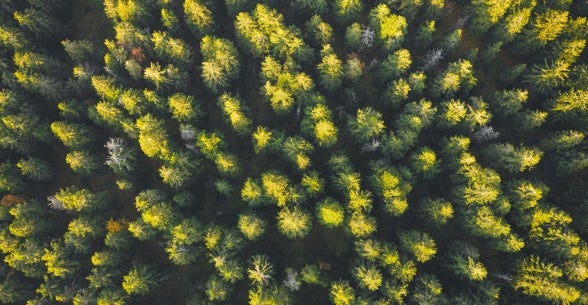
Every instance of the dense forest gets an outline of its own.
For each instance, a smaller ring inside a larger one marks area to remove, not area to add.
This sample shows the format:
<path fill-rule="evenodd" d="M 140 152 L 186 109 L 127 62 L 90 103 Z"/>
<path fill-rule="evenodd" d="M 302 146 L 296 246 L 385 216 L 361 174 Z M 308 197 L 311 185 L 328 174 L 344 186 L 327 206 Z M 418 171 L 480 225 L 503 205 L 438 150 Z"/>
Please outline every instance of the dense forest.
<path fill-rule="evenodd" d="M 194 305 L 231 304 L 270 305 L 324 304 L 343 305 L 393 305 L 588 304 L 588 115 L 588 2 L 584 0 L 0 0 L 0 304 Z"/>

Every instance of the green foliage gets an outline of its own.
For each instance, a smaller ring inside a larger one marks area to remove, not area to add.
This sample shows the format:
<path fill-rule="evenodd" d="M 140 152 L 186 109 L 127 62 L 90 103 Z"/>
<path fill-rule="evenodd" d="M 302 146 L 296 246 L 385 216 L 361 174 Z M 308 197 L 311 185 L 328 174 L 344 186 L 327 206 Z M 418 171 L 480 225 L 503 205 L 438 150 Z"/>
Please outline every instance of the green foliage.
<path fill-rule="evenodd" d="M 303 40 L 300 37 L 299 31 L 284 25 L 282 15 L 262 4 L 257 4 L 252 13 L 242 12 L 237 15 L 235 22 L 235 28 L 237 37 L 244 46 L 256 57 L 260 58 L 267 55 L 271 55 L 282 59 L 292 56 L 302 56 L 306 52 Z"/>
<path fill-rule="evenodd" d="M 285 236 L 291 239 L 303 238 L 309 233 L 312 227 L 312 218 L 311 214 L 299 207 L 292 208 L 282 208 L 278 213 L 277 218 L 277 226 L 279 231 Z"/>
<path fill-rule="evenodd" d="M 383 278 L 382 274 L 379 269 L 374 266 L 368 265 L 363 265 L 363 264 L 354 268 L 354 275 L 358 282 L 359 286 L 370 291 L 377 291 L 382 284 Z"/>
<path fill-rule="evenodd" d="M 88 144 L 93 140 L 90 132 L 87 127 L 79 124 L 69 123 L 62 121 L 58 121 L 51 123 L 51 130 L 56 137 L 66 146 L 72 148 L 80 148 Z"/>
<path fill-rule="evenodd" d="M 307 34 L 314 42 L 317 46 L 324 45 L 331 43 L 333 36 L 333 30 L 331 26 L 327 23 L 322 20 L 320 15 L 313 15 L 310 20 L 306 22 L 305 26 Z"/>
<path fill-rule="evenodd" d="M 214 25 L 214 21 L 212 12 L 202 1 L 198 0 L 185 0 L 183 5 L 184 15 L 186 23 L 190 28 L 194 32 L 199 36 L 203 36 L 211 30 Z"/>
<path fill-rule="evenodd" d="M 450 63 L 446 71 L 442 74 L 436 77 L 432 86 L 433 95 L 439 96 L 443 95 L 448 96 L 453 96 L 457 91 L 461 89 L 467 92 L 473 88 L 477 83 L 477 79 L 474 75 L 473 66 L 470 61 L 461 59 L 456 62 Z"/>
<path fill-rule="evenodd" d="M 79 174 L 84 175 L 89 175 L 95 170 L 100 167 L 97 158 L 86 151 L 72 151 L 66 155 L 65 161 L 70 167 L 73 171 Z"/>
<path fill-rule="evenodd" d="M 302 178 L 301 185 L 304 189 L 306 196 L 310 198 L 314 198 L 321 194 L 324 190 L 325 180 L 320 177 L 318 172 L 314 171 L 310 171 L 312 172 L 305 173 Z"/>
<path fill-rule="evenodd" d="M 153 268 L 147 265 L 135 265 L 123 276 L 122 287 L 128 295 L 143 295 L 148 293 L 157 286 L 156 274 Z"/>
<path fill-rule="evenodd" d="M 223 301 L 227 300 L 230 295 L 231 291 L 230 286 L 220 278 L 216 276 L 212 276 L 206 283 L 206 288 L 205 293 L 210 301 Z"/>
<path fill-rule="evenodd" d="M 554 208 L 547 209 L 539 208 L 534 211 L 531 217 L 529 234 L 532 242 L 545 251 L 554 257 L 561 258 L 567 258 L 578 254 L 580 238 L 577 233 L 567 226 L 572 222 L 571 216 L 564 212 Z"/>
<path fill-rule="evenodd" d="M 435 152 L 427 147 L 422 147 L 418 153 L 412 155 L 411 160 L 411 164 L 413 169 L 416 173 L 421 175 L 425 178 L 431 178 L 440 172 L 439 161 Z"/>
<path fill-rule="evenodd" d="M 404 39 L 408 26 L 405 16 L 393 14 L 387 4 L 381 3 L 371 10 L 369 14 L 369 20 L 371 27 L 376 30 L 378 41 L 385 52 L 396 49 L 401 45 Z"/>
<path fill-rule="evenodd" d="M 426 233 L 415 231 L 403 231 L 399 233 L 399 240 L 401 248 L 408 253 L 413 257 L 419 262 L 423 263 L 429 260 L 434 257 L 437 252 L 436 244 L 434 240 Z"/>
<path fill-rule="evenodd" d="M 301 122 L 301 130 L 313 138 L 318 145 L 322 147 L 329 147 L 337 143 L 338 129 L 332 119 L 332 113 L 328 106 L 324 104 L 317 104 L 307 108 L 306 107 L 304 117 Z"/>
<path fill-rule="evenodd" d="M 564 29 L 568 20 L 569 12 L 565 11 L 561 11 L 548 9 L 544 12 L 536 16 L 532 23 L 532 28 L 530 31 L 529 36 L 534 40 L 543 45 L 551 41 L 555 40 L 558 36 Z"/>
<path fill-rule="evenodd" d="M 309 154 L 313 151 L 314 147 L 308 142 L 303 138 L 299 136 L 285 138 L 283 145 L 282 150 L 286 158 L 287 159 L 294 164 L 295 164 L 298 169 L 303 170 L 307 169 L 311 164 L 310 158 Z"/>
<path fill-rule="evenodd" d="M 348 220 L 348 230 L 354 237 L 359 238 L 365 238 L 371 235 L 376 231 L 377 227 L 376 219 L 361 212 L 354 212 Z"/>
<path fill-rule="evenodd" d="M 333 51 L 330 45 L 326 44 L 321 51 L 322 62 L 318 64 L 317 68 L 319 72 L 319 76 L 320 84 L 328 91 L 333 91 L 337 89 L 341 86 L 344 74 L 343 66 L 342 62 Z"/>
<path fill-rule="evenodd" d="M 359 49 L 362 45 L 362 36 L 363 34 L 362 27 L 359 23 L 355 22 L 346 28 L 345 37 L 345 46 L 350 50 L 354 50 Z"/>
<path fill-rule="evenodd" d="M 489 1 L 476 0 L 471 2 L 468 7 L 468 12 L 472 18 L 469 25 L 469 28 L 476 33 L 482 33 L 486 31 L 491 27 L 499 22 L 499 21 L 507 12 L 513 1 L 509 0 L 505 1 L 499 1 L 495 0 Z"/>
<path fill-rule="evenodd" d="M 588 129 L 587 3 L 570 0 L 386 0 L 382 1 L 328 0 L 100 0 L 82 1 L 4 0 L 0 8 L 0 304 L 234 304 L 322 304 L 349 305 L 434 304 L 585 304 L 588 272 L 586 168 L 588 164 L 585 135 Z"/>
<path fill-rule="evenodd" d="M 568 285 L 561 281 L 563 274 L 562 270 L 551 263 L 547 262 L 536 256 L 531 256 L 526 258 L 519 264 L 517 276 L 514 283 L 514 288 L 519 290 L 528 295 L 537 297 L 541 299 L 564 304 L 570 304 L 577 300 L 580 296 L 580 292 L 575 287 Z"/>
<path fill-rule="evenodd" d="M 348 282 L 344 281 L 338 281 L 332 283 L 330 289 L 330 298 L 334 305 L 350 305 L 354 303 L 356 298 L 355 292 Z"/>
<path fill-rule="evenodd" d="M 454 214 L 454 210 L 452 204 L 442 199 L 426 199 L 418 208 L 422 219 L 427 222 L 427 223 L 437 227 L 446 224 L 449 220 L 453 218 Z"/>
<path fill-rule="evenodd" d="M 457 276 L 472 281 L 481 281 L 485 279 L 487 275 L 487 271 L 483 264 L 479 260 L 479 251 L 475 246 L 464 242 L 457 242 L 452 246 L 452 250 L 449 254 L 449 266 Z"/>
<path fill-rule="evenodd" d="M 493 159 L 496 163 L 495 167 L 506 169 L 513 173 L 526 171 L 531 169 L 537 165 L 541 160 L 542 155 L 543 157 L 543 152 L 536 148 L 531 148 L 521 147 L 518 149 L 508 142 L 503 144 L 494 144 L 490 145 L 485 153 L 487 157 Z"/>
<path fill-rule="evenodd" d="M 418 46 L 423 48 L 423 49 L 429 46 L 433 41 L 433 33 L 434 35 L 436 29 L 436 25 L 435 20 L 431 20 L 424 23 L 426 24 L 421 25 L 418 29 L 417 35 L 415 39 Z"/>
<path fill-rule="evenodd" d="M 180 39 L 169 36 L 166 32 L 155 31 L 152 35 L 151 40 L 153 44 L 154 51 L 160 59 L 166 60 L 177 65 L 189 65 L 192 61 L 192 52 L 189 46 L 185 42 Z"/>
<path fill-rule="evenodd" d="M 293 203 L 298 202 L 300 198 L 300 194 L 291 184 L 287 177 L 275 172 L 267 172 L 262 174 L 261 181 L 261 186 L 263 190 L 263 196 L 271 200 L 280 207 L 284 207 L 289 203 Z"/>
<path fill-rule="evenodd" d="M 305 283 L 319 285 L 324 287 L 327 286 L 327 282 L 324 277 L 323 277 L 319 268 L 315 265 L 307 265 L 302 268 L 301 272 L 301 281 Z"/>
<path fill-rule="evenodd" d="M 178 93 L 177 93 L 169 97 L 168 101 L 169 109 L 171 113 L 173 118 L 181 122 L 185 122 L 189 121 L 196 120 L 202 116 L 199 104 L 195 101 L 193 97 Z"/>
<path fill-rule="evenodd" d="M 343 208 L 338 202 L 333 199 L 329 197 L 320 202 L 316 206 L 316 215 L 318 222 L 327 227 L 333 228 L 340 226 L 343 222 L 345 217 Z"/>
<path fill-rule="evenodd" d="M 546 63 L 543 65 L 534 65 L 526 76 L 525 81 L 530 84 L 533 91 L 541 94 L 545 94 L 553 92 L 558 87 L 562 85 L 567 80 L 569 73 L 569 64 L 561 61 L 555 61 L 551 63 Z"/>
<path fill-rule="evenodd" d="M 358 19 L 363 8 L 363 4 L 361 0 L 336 0 L 333 4 L 333 10 L 340 23 L 349 23 L 357 20 Z"/>
<path fill-rule="evenodd" d="M 385 128 L 385 126 L 381 113 L 374 109 L 370 107 L 365 107 L 357 110 L 357 114 L 355 118 L 348 120 L 348 127 L 350 132 L 353 136 L 358 142 L 363 143 L 367 142 L 376 138 L 382 134 Z"/>
<path fill-rule="evenodd" d="M 374 174 L 372 177 L 372 183 L 377 195 L 384 201 L 384 211 L 391 215 L 398 216 L 404 214 L 408 207 L 408 201 L 407 197 L 412 188 L 411 184 L 403 176 L 398 169 L 382 166 L 382 164 L 375 163 L 373 166 Z"/>
<path fill-rule="evenodd" d="M 445 304 L 447 301 L 445 297 L 442 293 L 443 289 L 441 284 L 437 278 L 433 275 L 429 274 L 422 274 L 421 276 L 417 277 L 414 292 L 412 296 L 413 303 L 422 304 Z"/>
<path fill-rule="evenodd" d="M 380 77 L 384 80 L 390 80 L 395 78 L 406 73 L 410 67 L 412 63 L 412 59 L 409 50 L 405 49 L 400 49 L 387 56 L 386 60 L 382 62 L 379 68 L 379 73 Z"/>
<path fill-rule="evenodd" d="M 45 248 L 41 260 L 44 261 L 48 274 L 60 278 L 67 278 L 72 276 L 76 272 L 79 267 L 77 262 L 69 259 L 69 253 L 63 243 L 57 241 L 51 242 L 50 248 Z"/>
<path fill-rule="evenodd" d="M 558 119 L 569 118 L 574 119 L 578 119 L 586 113 L 588 108 L 588 90 L 576 90 L 572 89 L 572 90 L 563 93 L 556 98 L 552 105 L 552 110 L 554 114 Z"/>
<path fill-rule="evenodd" d="M 265 220 L 254 214 L 240 214 L 238 220 L 238 227 L 240 231 L 247 239 L 251 240 L 255 240 L 260 238 L 264 234 L 267 224 Z"/>
<path fill-rule="evenodd" d="M 218 98 L 218 102 L 217 102 L 220 107 L 225 115 L 226 119 L 233 128 L 238 134 L 243 135 L 247 134 L 251 132 L 251 120 L 248 116 L 249 111 L 248 107 L 243 104 L 238 98 L 229 94 L 224 94 Z"/>
<path fill-rule="evenodd" d="M 290 296 L 284 287 L 274 285 L 270 287 L 258 287 L 254 290 L 249 290 L 249 304 L 254 305 L 277 305 L 279 304 L 290 305 L 292 301 Z"/>
<path fill-rule="evenodd" d="M 51 197 L 50 202 L 50 206 L 55 209 L 65 209 L 74 211 L 93 210 L 99 209 L 104 205 L 103 200 L 100 195 L 93 193 L 87 189 L 80 189 L 74 186 L 61 189 L 55 195 Z"/>
<path fill-rule="evenodd" d="M 233 44 L 230 40 L 207 35 L 202 38 L 200 48 L 203 56 L 202 69 L 202 77 L 207 88 L 214 92 L 216 92 L 225 89 L 229 86 L 229 82 L 237 77 L 240 70 L 240 66 L 237 51 Z"/>
<path fill-rule="evenodd" d="M 312 79 L 303 72 L 299 72 L 288 64 L 281 65 L 274 59 L 270 56 L 266 56 L 262 64 L 262 79 L 265 83 L 262 88 L 270 105 L 275 112 L 279 114 L 285 114 L 291 111 L 296 98 L 307 97 L 306 95 L 314 86 Z"/>
<path fill-rule="evenodd" d="M 142 220 L 147 224 L 158 230 L 164 231 L 173 226 L 174 222 L 177 218 L 175 212 L 170 205 L 164 202 L 161 202 L 150 207 L 143 211 L 141 215 Z"/>
<path fill-rule="evenodd" d="M 168 141 L 168 137 L 162 120 L 156 118 L 150 114 L 140 117 L 136 122 L 136 127 L 139 131 L 138 142 L 141 149 L 147 157 L 162 157 L 166 155 L 170 152 Z"/>
<path fill-rule="evenodd" d="M 16 165 L 20 170 L 23 175 L 34 180 L 41 181 L 46 181 L 53 175 L 49 167 L 45 162 L 40 159 L 32 157 L 28 158 L 19 160 Z"/>

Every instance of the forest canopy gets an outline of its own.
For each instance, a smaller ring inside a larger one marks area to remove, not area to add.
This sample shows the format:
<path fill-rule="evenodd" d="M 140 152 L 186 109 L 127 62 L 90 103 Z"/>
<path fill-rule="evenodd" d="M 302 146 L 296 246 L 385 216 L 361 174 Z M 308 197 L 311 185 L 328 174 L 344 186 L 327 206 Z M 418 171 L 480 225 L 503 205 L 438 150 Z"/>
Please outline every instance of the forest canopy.
<path fill-rule="evenodd" d="M 2 0 L 0 10 L 0 304 L 193 305 L 236 304 L 265 305 L 329 304 L 338 305 L 450 304 L 455 305 L 548 304 L 588 304 L 588 104 L 588 2 L 581 0 L 257 0 Z"/>

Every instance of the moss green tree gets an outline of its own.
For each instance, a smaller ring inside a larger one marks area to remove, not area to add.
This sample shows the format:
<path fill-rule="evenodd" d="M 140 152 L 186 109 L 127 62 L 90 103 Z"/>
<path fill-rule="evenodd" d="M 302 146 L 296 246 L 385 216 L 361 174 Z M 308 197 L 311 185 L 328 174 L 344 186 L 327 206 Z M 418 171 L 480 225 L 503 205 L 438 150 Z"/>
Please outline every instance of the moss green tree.
<path fill-rule="evenodd" d="M 437 253 L 437 249 L 435 241 L 426 233 L 412 230 L 413 231 L 401 231 L 399 234 L 399 240 L 401 248 L 413 257 L 419 262 L 423 263 L 431 259 Z"/>
<path fill-rule="evenodd" d="M 32 157 L 27 158 L 19 160 L 16 165 L 20 170 L 23 175 L 31 179 L 39 181 L 45 181 L 49 179 L 52 175 L 51 169 L 45 162 L 40 159 Z"/>
<path fill-rule="evenodd" d="M 358 142 L 363 143 L 376 139 L 384 132 L 385 126 L 384 122 L 382 118 L 382 114 L 376 110 L 370 107 L 366 107 L 358 109 L 355 118 L 350 118 L 348 121 L 348 126 L 349 130 L 352 135 Z"/>
<path fill-rule="evenodd" d="M 451 269 L 458 277 L 466 279 L 470 281 L 481 281 L 485 279 L 488 273 L 484 265 L 479 260 L 480 255 L 478 250 L 474 245 L 464 242 L 457 242 L 453 244 L 448 256 L 449 262 L 449 266 Z"/>
<path fill-rule="evenodd" d="M 361 0 L 336 0 L 333 4 L 333 10 L 338 20 L 343 24 L 348 23 L 355 21 L 359 18 L 363 8 L 363 4 Z"/>

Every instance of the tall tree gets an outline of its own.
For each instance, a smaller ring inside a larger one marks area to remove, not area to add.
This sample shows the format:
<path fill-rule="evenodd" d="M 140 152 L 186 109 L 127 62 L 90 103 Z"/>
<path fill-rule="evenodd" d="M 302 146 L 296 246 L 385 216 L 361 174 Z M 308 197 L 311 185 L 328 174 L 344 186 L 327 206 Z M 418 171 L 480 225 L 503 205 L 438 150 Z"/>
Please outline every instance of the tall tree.
<path fill-rule="evenodd" d="M 211 30 L 215 22 L 213 18 L 214 14 L 202 1 L 198 0 L 185 0 L 183 5 L 184 13 L 185 20 L 190 29 L 199 36 L 203 36 Z"/>
<path fill-rule="evenodd" d="M 230 40 L 207 35 L 202 38 L 200 45 L 200 49 L 203 55 L 202 70 L 202 76 L 204 80 L 204 84 L 213 92 L 217 92 L 228 88 L 229 84 L 229 81 L 233 80 L 239 75 L 240 67 L 238 55 L 236 48 Z"/>
<path fill-rule="evenodd" d="M 156 272 L 153 267 L 146 265 L 141 264 L 137 264 L 132 267 L 123 277 L 122 283 L 122 287 L 128 295 L 143 295 L 148 293 L 157 286 L 158 282 L 156 276 Z"/>

